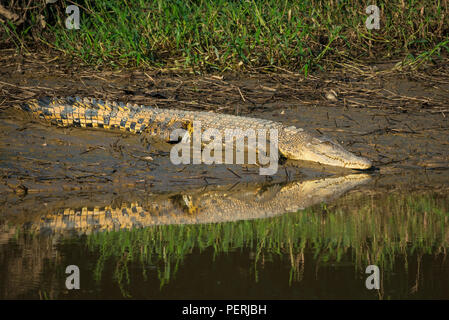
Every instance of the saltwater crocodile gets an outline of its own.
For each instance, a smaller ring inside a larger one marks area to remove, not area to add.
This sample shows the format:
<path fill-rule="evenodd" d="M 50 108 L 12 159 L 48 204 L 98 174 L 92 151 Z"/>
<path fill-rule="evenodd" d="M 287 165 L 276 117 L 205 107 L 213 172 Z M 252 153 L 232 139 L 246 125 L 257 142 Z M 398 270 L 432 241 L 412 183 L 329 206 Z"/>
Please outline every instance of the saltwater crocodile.
<path fill-rule="evenodd" d="M 318 136 L 299 128 L 293 126 L 287 127 L 281 123 L 268 120 L 207 112 L 189 111 L 174 109 L 161 109 L 154 107 L 142 106 L 112 102 L 86 98 L 70 97 L 59 99 L 46 98 L 35 99 L 21 105 L 20 109 L 30 112 L 33 116 L 60 126 L 73 126 L 112 129 L 117 129 L 137 133 L 147 133 L 169 141 L 171 132 L 176 129 L 187 129 L 192 135 L 193 121 L 200 121 L 203 131 L 210 128 L 218 130 L 223 136 L 226 129 L 240 129 L 243 133 L 249 129 L 256 131 L 262 129 L 267 130 L 276 129 L 278 133 L 278 151 L 287 158 L 297 160 L 313 161 L 326 165 L 357 169 L 368 169 L 372 167 L 371 161 L 347 151 L 339 144 L 324 136 Z"/>
<path fill-rule="evenodd" d="M 45 206 L 38 206 L 33 202 L 28 204 L 24 202 L 9 213 L 2 217 L 4 224 L 12 226 L 21 226 L 30 231 L 48 234 L 70 234 L 74 232 L 80 234 L 87 234 L 92 232 L 114 230 L 129 229 L 172 224 L 201 224 L 266 218 L 300 210 L 315 204 L 334 200 L 349 190 L 368 182 L 371 178 L 369 174 L 359 174 L 333 177 L 329 177 L 271 185 L 251 184 L 231 189 L 227 186 L 219 186 L 207 191 L 203 189 L 171 194 L 150 194 L 147 199 L 129 199 L 125 202 L 112 203 L 108 205 L 82 204 L 79 199 L 68 198 L 64 204 L 55 204 L 49 203 Z"/>

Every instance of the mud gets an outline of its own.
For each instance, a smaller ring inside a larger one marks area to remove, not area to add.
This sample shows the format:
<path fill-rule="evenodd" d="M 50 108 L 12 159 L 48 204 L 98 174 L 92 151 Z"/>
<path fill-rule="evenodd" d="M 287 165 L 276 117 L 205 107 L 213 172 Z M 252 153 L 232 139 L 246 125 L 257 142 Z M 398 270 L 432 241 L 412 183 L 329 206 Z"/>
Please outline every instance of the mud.
<path fill-rule="evenodd" d="M 401 183 L 401 176 L 446 172 L 449 167 L 449 136 L 447 110 L 449 91 L 448 70 L 441 67 L 411 74 L 385 72 L 385 64 L 379 64 L 364 71 L 353 66 L 323 75 L 305 77 L 293 73 L 233 75 L 229 74 L 223 76 L 186 74 L 178 75 L 164 71 L 97 71 L 54 58 L 29 56 L 19 57 L 6 50 L 0 71 L 0 193 L 4 199 L 35 194 L 46 194 L 56 198 L 93 193 L 122 193 L 124 189 L 135 189 L 161 193 L 218 185 L 230 185 L 242 183 L 276 183 L 350 173 L 346 170 L 290 160 L 280 165 L 276 174 L 269 177 L 260 176 L 257 166 L 225 165 L 173 165 L 169 158 L 170 145 L 153 140 L 149 148 L 140 142 L 140 137 L 122 133 L 72 128 L 58 128 L 39 123 L 16 111 L 12 106 L 34 97 L 77 95 L 170 108 L 179 108 L 236 114 L 273 120 L 325 134 L 341 143 L 349 150 L 372 160 L 377 170 L 372 174 Z"/>

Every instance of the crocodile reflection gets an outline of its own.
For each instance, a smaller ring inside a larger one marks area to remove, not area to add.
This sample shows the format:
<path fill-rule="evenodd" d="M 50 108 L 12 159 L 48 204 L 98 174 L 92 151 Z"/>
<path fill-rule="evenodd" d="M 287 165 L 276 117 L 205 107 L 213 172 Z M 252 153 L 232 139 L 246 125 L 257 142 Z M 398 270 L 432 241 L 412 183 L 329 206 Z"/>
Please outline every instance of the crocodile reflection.
<path fill-rule="evenodd" d="M 76 232 L 80 234 L 88 234 L 92 232 L 149 227 L 147 226 L 174 224 L 200 224 L 265 218 L 299 210 L 321 202 L 327 202 L 337 198 L 347 191 L 370 180 L 370 176 L 366 174 L 351 174 L 346 176 L 330 177 L 265 186 L 256 184 L 247 185 L 243 188 L 228 188 L 223 187 L 210 191 L 185 192 L 173 195 L 153 195 L 143 202 L 135 201 L 106 206 L 61 208 L 50 209 L 48 213 L 30 216 L 19 223 L 28 230 L 51 234 L 56 233 Z"/>

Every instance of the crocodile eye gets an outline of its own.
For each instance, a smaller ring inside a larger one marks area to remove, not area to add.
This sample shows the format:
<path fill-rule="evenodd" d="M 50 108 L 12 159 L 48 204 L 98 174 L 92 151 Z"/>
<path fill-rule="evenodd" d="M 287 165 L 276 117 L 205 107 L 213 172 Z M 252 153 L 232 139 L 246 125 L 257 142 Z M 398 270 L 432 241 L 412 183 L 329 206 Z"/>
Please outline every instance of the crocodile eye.
<path fill-rule="evenodd" d="M 322 144 L 330 146 L 331 146 L 334 144 L 330 141 L 329 141 L 325 140 L 327 141 L 322 141 Z"/>

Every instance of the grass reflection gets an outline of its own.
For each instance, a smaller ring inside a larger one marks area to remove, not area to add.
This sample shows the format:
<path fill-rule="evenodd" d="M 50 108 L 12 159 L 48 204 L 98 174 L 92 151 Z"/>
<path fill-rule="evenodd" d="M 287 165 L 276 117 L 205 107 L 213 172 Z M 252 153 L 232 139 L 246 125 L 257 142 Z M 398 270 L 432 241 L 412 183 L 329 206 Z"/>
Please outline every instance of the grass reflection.
<path fill-rule="evenodd" d="M 305 252 L 313 252 L 317 265 L 337 264 L 342 262 L 343 257 L 350 255 L 356 271 L 364 270 L 365 265 L 376 264 L 384 271 L 392 270 L 397 257 L 402 257 L 406 264 L 408 256 L 415 254 L 445 255 L 449 244 L 448 212 L 449 202 L 447 197 L 436 193 L 414 194 L 350 195 L 339 200 L 331 205 L 317 205 L 304 210 L 272 218 L 224 223 L 196 225 L 170 225 L 139 229 L 89 234 L 86 239 L 89 250 L 99 252 L 99 257 L 95 269 L 95 279 L 100 282 L 105 265 L 109 261 L 115 261 L 115 279 L 123 290 L 130 283 L 129 268 L 130 262 L 141 262 L 145 274 L 146 267 L 151 266 L 156 269 L 162 287 L 168 283 L 181 266 L 185 258 L 195 250 L 203 251 L 212 248 L 216 256 L 238 250 L 249 249 L 254 253 L 253 262 L 255 281 L 258 281 L 258 271 L 264 260 L 276 254 L 291 263 L 290 282 L 302 280 Z"/>

